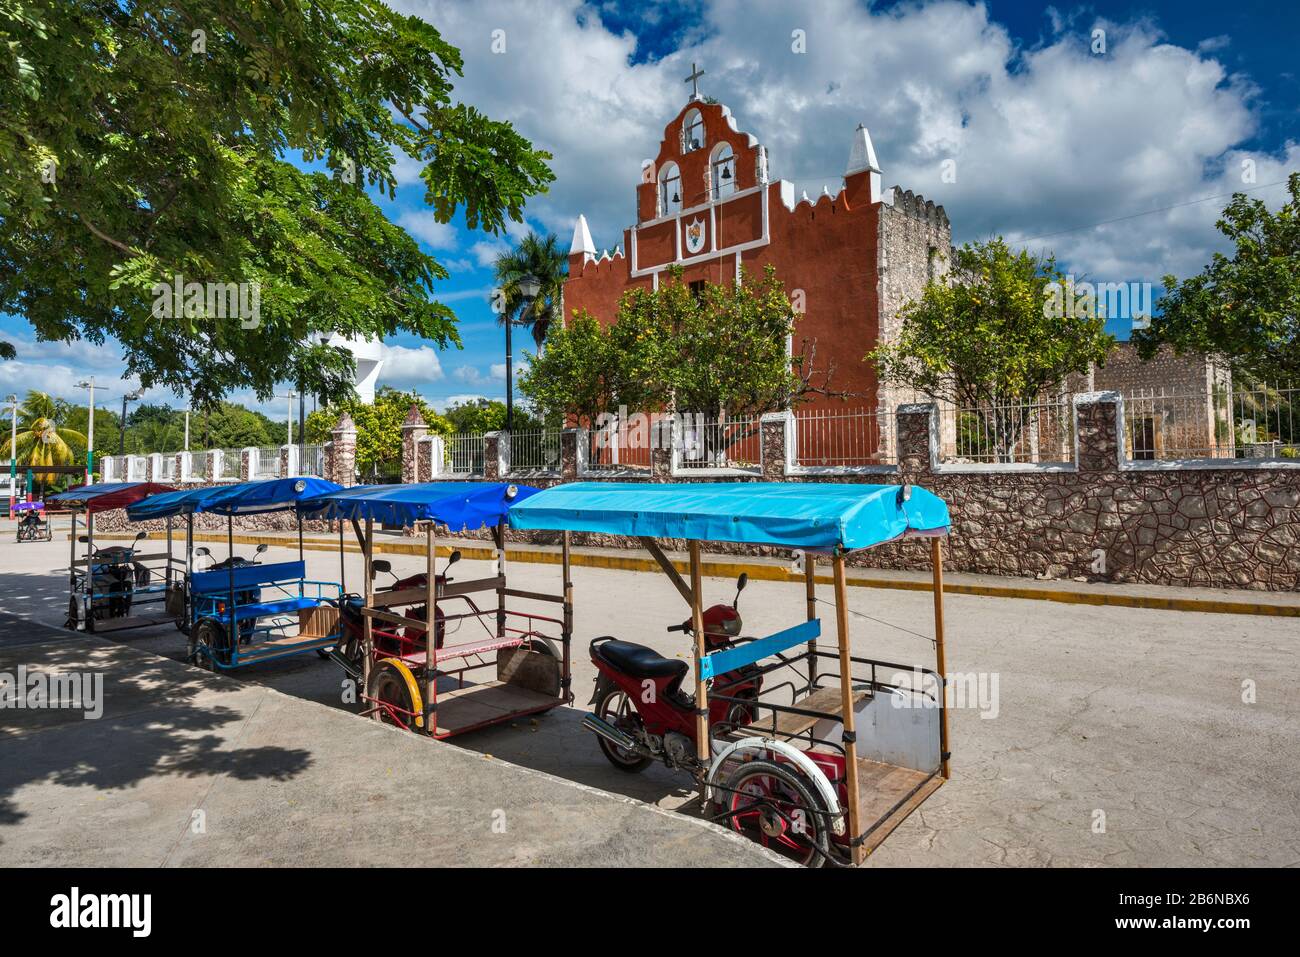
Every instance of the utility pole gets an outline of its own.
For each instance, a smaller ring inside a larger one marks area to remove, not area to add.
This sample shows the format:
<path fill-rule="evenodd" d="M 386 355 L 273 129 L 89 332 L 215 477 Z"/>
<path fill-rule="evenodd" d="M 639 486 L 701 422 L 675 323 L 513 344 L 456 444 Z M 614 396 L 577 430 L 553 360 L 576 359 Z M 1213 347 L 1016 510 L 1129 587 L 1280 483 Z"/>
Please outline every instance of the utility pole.
<path fill-rule="evenodd" d="M 9 517 L 12 517 L 17 498 L 17 479 L 16 446 L 17 417 L 19 401 L 15 393 L 7 396 L 7 400 L 11 405 L 11 435 L 10 458 L 10 482 Z"/>

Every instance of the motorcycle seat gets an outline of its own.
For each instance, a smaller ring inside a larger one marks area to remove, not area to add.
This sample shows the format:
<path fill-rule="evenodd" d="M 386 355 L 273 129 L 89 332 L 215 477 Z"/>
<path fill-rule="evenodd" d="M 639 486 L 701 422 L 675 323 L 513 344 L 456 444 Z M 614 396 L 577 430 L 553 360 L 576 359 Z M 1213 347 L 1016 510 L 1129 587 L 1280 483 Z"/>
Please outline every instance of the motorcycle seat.
<path fill-rule="evenodd" d="M 593 643 L 593 652 L 599 655 L 615 668 L 633 677 L 640 678 L 655 678 L 668 677 L 680 680 L 690 669 L 685 661 L 667 658 L 650 648 L 639 644 L 611 639 L 605 640 L 598 639 L 599 644 Z"/>

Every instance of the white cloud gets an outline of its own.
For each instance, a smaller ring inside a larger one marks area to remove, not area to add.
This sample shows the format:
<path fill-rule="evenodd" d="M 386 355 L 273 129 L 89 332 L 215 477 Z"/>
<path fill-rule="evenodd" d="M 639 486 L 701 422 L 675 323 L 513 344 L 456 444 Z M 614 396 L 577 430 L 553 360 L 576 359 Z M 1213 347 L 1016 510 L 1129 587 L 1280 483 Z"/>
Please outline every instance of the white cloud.
<path fill-rule="evenodd" d="M 504 381 L 506 370 L 506 364 L 503 362 L 490 364 L 490 377 L 495 380 Z M 516 381 L 521 374 L 527 369 L 527 364 L 521 361 L 515 363 L 514 374 Z"/>
<path fill-rule="evenodd" d="M 378 376 L 379 383 L 405 388 L 418 388 L 428 383 L 441 380 L 444 376 L 437 350 L 429 346 L 411 347 L 384 344 L 383 349 L 383 363 Z"/>
<path fill-rule="evenodd" d="M 413 210 L 401 213 L 397 223 L 422 242 L 434 249 L 447 250 L 454 250 L 458 243 L 459 229 L 452 224 L 438 222 L 432 211 Z"/>
<path fill-rule="evenodd" d="M 509 250 L 510 246 L 503 240 L 492 239 L 478 241 L 471 246 L 470 252 L 480 267 L 491 267 L 499 255 Z"/>
<path fill-rule="evenodd" d="M 837 187 L 858 121 L 871 129 L 887 185 L 898 183 L 946 206 L 959 242 L 998 233 L 1024 239 L 1219 193 L 1239 146 L 1256 132 L 1255 89 L 1247 78 L 1229 73 L 1212 54 L 1223 48 L 1223 38 L 1210 38 L 1195 51 L 1170 44 L 1149 19 L 1120 23 L 1091 18 L 1082 10 L 1053 16 L 1049 36 L 1030 47 L 1019 46 L 983 5 L 946 0 L 875 10 L 854 0 L 825 0 L 796 10 L 778 0 L 713 0 L 702 8 L 705 22 L 678 51 L 654 63 L 631 64 L 636 38 L 607 31 L 593 8 L 570 2 L 404 0 L 400 9 L 427 17 L 465 56 L 465 75 L 457 93 L 495 117 L 507 120 L 552 154 L 557 179 L 549 193 L 530 202 L 529 215 L 567 240 L 575 214 L 586 212 L 599 248 L 613 248 L 632 219 L 640 161 L 655 154 L 665 125 L 686 102 L 685 76 L 693 60 L 706 70 L 701 89 L 731 107 L 739 125 L 768 146 L 772 172 L 811 194 Z M 1221 202 L 1053 238 L 1051 244 L 1070 266 L 1100 278 L 1150 276 L 1198 269 L 1218 242 L 1212 226 Z M 1096 57 L 1089 49 L 1093 27 L 1106 29 L 1107 53 Z M 792 53 L 791 30 L 806 30 L 807 53 Z M 1252 153 L 1261 170 L 1295 160 Z M 491 53 L 492 30 L 506 30 L 506 53 Z M 957 182 L 943 182 L 941 163 L 955 160 Z M 495 251 L 484 241 L 471 251 L 484 265 Z"/>

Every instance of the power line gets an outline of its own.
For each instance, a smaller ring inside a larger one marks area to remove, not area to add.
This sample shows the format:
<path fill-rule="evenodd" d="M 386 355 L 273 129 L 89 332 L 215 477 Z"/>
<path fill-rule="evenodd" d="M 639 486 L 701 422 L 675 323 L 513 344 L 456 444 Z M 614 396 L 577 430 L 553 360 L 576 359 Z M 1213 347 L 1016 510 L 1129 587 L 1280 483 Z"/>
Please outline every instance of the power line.
<path fill-rule="evenodd" d="M 1247 193 L 1286 184 L 1289 180 L 1282 180 L 1271 183 L 1264 184 L 1246 189 L 1203 197 L 1199 199 L 1174 204 L 1085 225 L 1076 226 L 1037 236 L 1017 240 L 1017 242 L 1027 243 L 1079 231 L 1096 228 L 1102 226 L 1196 205 L 1218 199 L 1228 198 L 1238 193 Z"/>

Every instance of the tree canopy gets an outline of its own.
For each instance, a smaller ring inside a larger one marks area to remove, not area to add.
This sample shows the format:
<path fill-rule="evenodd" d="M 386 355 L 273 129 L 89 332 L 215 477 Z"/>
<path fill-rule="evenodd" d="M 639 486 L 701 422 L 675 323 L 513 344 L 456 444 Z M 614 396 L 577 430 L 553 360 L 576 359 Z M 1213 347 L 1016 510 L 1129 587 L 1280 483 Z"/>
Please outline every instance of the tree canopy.
<path fill-rule="evenodd" d="M 493 301 L 502 325 L 508 320 L 527 327 L 538 349 L 542 349 L 552 322 L 560 317 L 563 285 L 567 276 L 567 255 L 555 234 L 539 235 L 531 231 L 512 249 L 498 256 L 494 264 L 498 300 Z M 540 283 L 539 293 L 530 303 L 525 300 L 519 289 L 519 281 L 526 276 L 534 276 Z"/>
<path fill-rule="evenodd" d="M 967 244 L 957 250 L 951 273 L 928 284 L 920 298 L 907 303 L 900 311 L 901 331 L 894 341 L 882 343 L 865 358 L 876 363 L 879 377 L 920 393 L 964 407 L 1033 400 L 1061 384 L 1070 373 L 1086 373 L 1093 363 L 1102 363 L 1116 340 L 1104 331 L 1105 319 L 1093 300 L 1083 303 L 1075 296 L 1075 284 L 1057 268 L 1054 258 L 1011 249 L 1001 238 Z M 1050 308 L 1054 301 L 1069 305 L 1059 309 Z"/>
<path fill-rule="evenodd" d="M 374 337 L 409 331 L 444 346 L 458 342 L 452 311 L 432 298 L 432 283 L 447 273 L 373 203 L 364 187 L 395 194 L 394 159 L 404 155 L 420 164 L 426 199 L 441 223 L 461 214 L 468 226 L 498 233 L 508 219 L 521 221 L 524 203 L 554 179 L 545 160 L 515 129 L 455 100 L 452 83 L 462 70 L 461 55 L 426 21 L 395 13 L 378 0 L 316 0 L 312 3 L 243 3 L 232 0 L 132 0 L 108 4 L 82 0 L 0 0 L 0 209 L 0 309 L 27 317 L 41 340 L 121 341 L 128 375 L 188 395 L 196 407 L 214 404 L 232 389 L 249 388 L 265 399 L 282 380 L 332 402 L 350 394 L 353 361 L 346 353 L 318 342 L 317 332 Z M 156 317 L 176 279 L 200 285 L 197 301 L 186 289 L 178 318 Z M 303 171 L 291 159 L 325 170 Z"/>
<path fill-rule="evenodd" d="M 1289 199 L 1274 213 L 1262 201 L 1236 193 L 1217 222 L 1217 229 L 1235 245 L 1231 256 L 1216 252 L 1202 273 L 1179 282 L 1174 275 L 1165 276 L 1160 315 L 1153 316 L 1147 328 L 1133 332 L 1140 356 L 1151 358 L 1162 344 L 1170 344 L 1176 352 L 1209 354 L 1238 374 L 1259 382 L 1300 381 L 1300 173 L 1292 173 L 1288 180 Z"/>
<path fill-rule="evenodd" d="M 807 338 L 798 343 L 793 358 L 787 351 L 787 340 L 794 332 L 794 310 L 773 267 L 768 265 L 760 278 L 743 271 L 740 283 L 686 285 L 679 270 L 673 270 L 655 289 L 635 288 L 622 295 L 616 321 L 606 328 L 587 313 L 578 313 L 566 326 L 549 332 L 546 352 L 530 358 L 519 388 L 546 417 L 571 416 L 591 420 L 622 405 L 635 412 L 674 409 L 708 416 L 754 414 L 785 408 L 816 393 L 825 394 L 832 366 L 816 369 L 816 342 Z"/>

